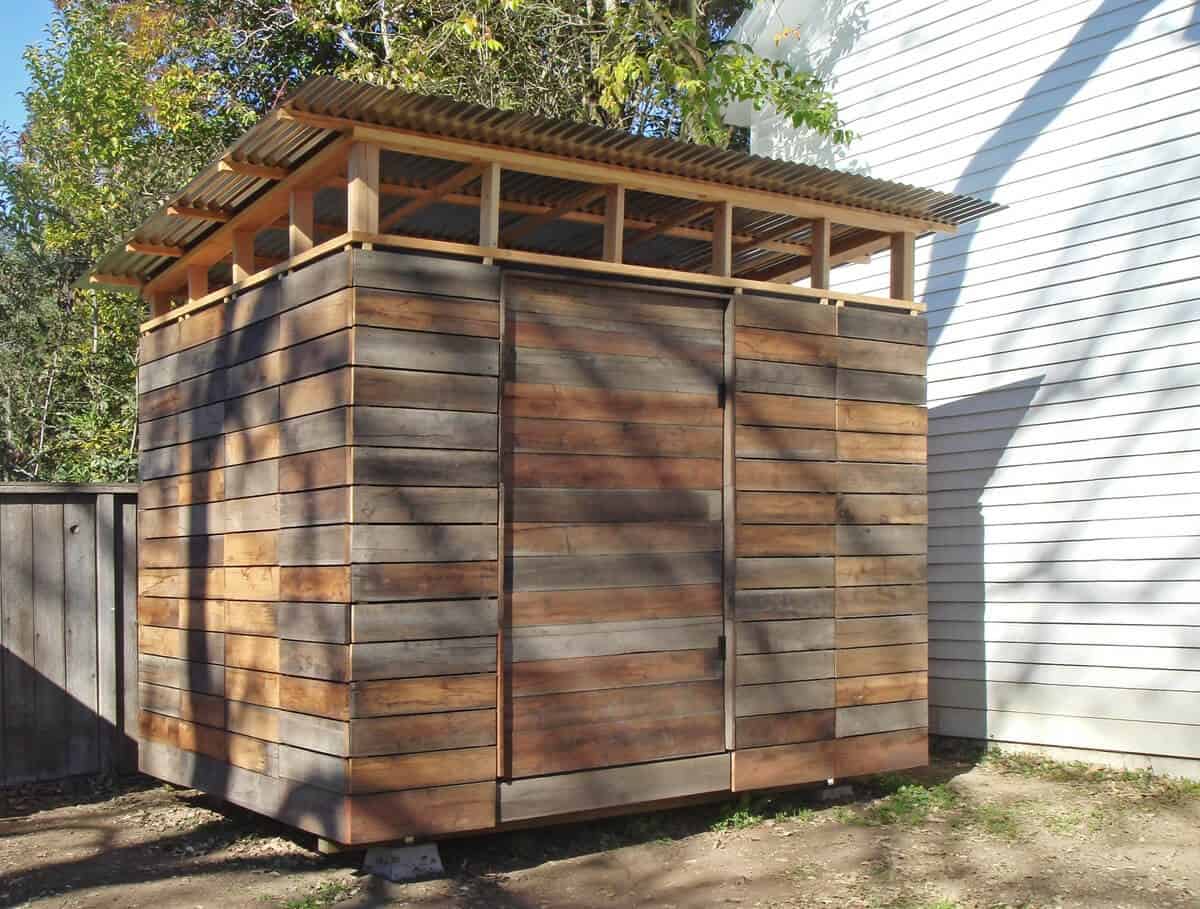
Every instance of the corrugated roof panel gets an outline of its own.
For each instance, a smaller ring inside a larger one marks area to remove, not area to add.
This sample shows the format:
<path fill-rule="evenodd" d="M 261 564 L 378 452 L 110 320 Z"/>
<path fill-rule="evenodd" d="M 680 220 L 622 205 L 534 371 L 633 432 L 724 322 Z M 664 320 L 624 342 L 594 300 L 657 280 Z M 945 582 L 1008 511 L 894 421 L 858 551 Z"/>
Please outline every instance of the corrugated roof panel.
<path fill-rule="evenodd" d="M 818 167 L 659 138 L 647 138 L 585 124 L 548 120 L 517 111 L 496 110 L 443 97 L 422 96 L 326 77 L 307 80 L 283 103 L 283 109 L 321 114 L 364 123 L 691 178 L 928 221 L 959 225 L 1001 207 L 994 203 Z M 295 168 L 336 136 L 336 132 L 272 114 L 255 125 L 220 156 L 288 169 Z M 232 213 L 246 208 L 273 182 L 220 170 L 216 161 L 201 172 L 169 203 Z M 167 214 L 166 206 L 143 223 L 130 239 L 188 248 L 219 227 L 217 223 Z M 387 152 L 380 167 L 384 182 L 429 187 L 452 175 L 461 164 Z M 577 182 L 505 171 L 501 193 L 505 200 L 554 204 L 582 188 Z M 94 272 L 148 279 L 172 262 L 171 258 L 128 253 L 123 242 L 97 262 Z M 667 220 L 695 202 L 630 190 L 626 203 L 627 217 L 636 220 Z M 763 212 L 751 216 L 738 209 L 737 230 L 767 232 L 774 216 Z M 636 248 L 629 261 L 660 257 Z M 459 234 L 457 214 L 454 222 L 436 235 Z M 683 248 L 669 244 L 663 255 L 687 254 Z M 707 214 L 688 226 L 702 228 L 712 220 Z M 419 223 L 432 231 L 426 208 Z M 593 212 L 603 212 L 603 201 L 591 205 Z"/>

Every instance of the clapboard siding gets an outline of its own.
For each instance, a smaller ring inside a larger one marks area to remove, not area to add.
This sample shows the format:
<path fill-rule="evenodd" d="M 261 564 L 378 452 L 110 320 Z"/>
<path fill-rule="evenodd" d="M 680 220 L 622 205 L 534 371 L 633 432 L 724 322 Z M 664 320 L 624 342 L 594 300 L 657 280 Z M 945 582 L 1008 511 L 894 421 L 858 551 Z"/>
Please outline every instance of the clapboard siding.
<path fill-rule="evenodd" d="M 1194 246 L 1200 231 L 1200 190 L 1191 135 L 1200 99 L 1190 88 L 1200 71 L 1194 4 L 1183 0 L 1029 5 L 1021 0 L 870 0 L 864 30 L 840 57 L 823 61 L 846 119 L 858 137 L 844 155 L 876 177 L 980 195 L 1009 206 L 959 234 L 917 243 L 916 292 L 928 305 L 930 712 L 934 732 L 1063 747 L 1200 757 L 1200 721 L 1181 705 L 1196 689 L 1196 544 L 1200 515 L 1199 330 L 1194 313 L 1200 290 Z M 835 271 L 834 286 L 865 294 L 887 290 L 888 265 L 886 258 Z M 752 129 L 754 151 L 771 154 L 809 147 L 773 120 L 761 120 Z M 750 15 L 745 36 L 770 53 L 773 30 Z M 804 26 L 809 4 L 792 2 L 779 11 L 787 24 Z"/>

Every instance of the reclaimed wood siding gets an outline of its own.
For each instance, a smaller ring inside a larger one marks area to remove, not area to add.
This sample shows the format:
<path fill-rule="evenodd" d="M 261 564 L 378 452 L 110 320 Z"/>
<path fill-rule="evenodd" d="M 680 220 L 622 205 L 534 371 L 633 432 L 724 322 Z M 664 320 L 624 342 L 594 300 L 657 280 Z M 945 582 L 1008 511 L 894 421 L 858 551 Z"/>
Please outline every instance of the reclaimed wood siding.
<path fill-rule="evenodd" d="M 498 514 L 499 272 L 488 266 L 375 252 L 356 253 L 353 437 L 353 511 L 349 553 L 352 566 L 350 727 L 348 780 L 351 832 L 355 842 L 487 828 L 496 823 L 496 678 L 499 587 Z"/>
<path fill-rule="evenodd" d="M 741 790 L 806 782 L 925 763 L 927 718 L 925 429 L 923 319 L 913 316 L 744 296 L 735 298 L 736 398 L 736 655 L 734 788 Z"/>
<path fill-rule="evenodd" d="M 136 687 L 136 666 L 127 665 L 124 655 L 126 639 L 135 637 L 134 594 L 126 569 L 136 558 L 125 528 L 133 536 L 135 488 L 109 488 L 99 491 L 35 484 L 0 485 L 0 743 L 0 786 L 133 769 L 135 716 L 127 716 L 123 693 Z"/>
<path fill-rule="evenodd" d="M 141 489 L 139 499 L 138 645 L 141 769 L 175 782 L 198 786 L 263 813 L 289 818 L 307 830 L 341 840 L 348 831 L 343 800 L 349 742 L 351 377 L 354 298 L 351 254 L 334 255 L 143 337 L 140 351 L 139 396 Z"/>
<path fill-rule="evenodd" d="M 956 235 L 918 242 L 916 288 L 929 307 L 931 710 L 934 731 L 980 739 L 1200 759 L 1200 725 L 1175 705 L 1199 691 L 1196 530 L 1200 515 L 1198 352 L 1195 235 L 1200 224 L 1200 193 L 1190 132 L 1200 101 L 1192 90 L 1198 49 L 1194 2 L 1027 4 L 1017 0 L 872 3 L 863 35 L 833 69 L 841 112 L 859 137 L 848 153 L 873 176 L 991 198 L 1009 207 Z M 871 294 L 887 287 L 887 257 L 835 279 L 847 290 Z M 758 133 L 758 152 L 780 151 L 787 138 L 766 125 Z"/>
<path fill-rule="evenodd" d="M 505 394 L 503 408 L 507 604 L 505 736 L 505 775 L 517 779 L 724 752 L 723 666 L 717 650 L 722 631 L 722 413 L 723 301 L 636 288 L 511 276 L 506 278 Z M 516 803 L 538 792 L 547 814 L 601 806 L 579 795 L 604 780 L 621 778 L 628 802 L 652 799 L 650 770 L 641 766 L 621 776 L 582 774 L 552 807 L 552 784 L 534 781 L 501 790 L 501 812 L 506 819 L 528 816 Z M 727 763 L 720 789 L 728 787 Z"/>
<path fill-rule="evenodd" d="M 138 656 L 142 768 L 162 778 L 199 787 L 340 842 L 359 843 L 487 829 L 507 822 L 912 766 L 925 761 L 925 549 L 923 347 L 912 342 L 913 317 L 754 298 L 723 297 L 508 273 L 473 263 L 352 249 L 144 338 L 140 376 L 142 431 Z"/>

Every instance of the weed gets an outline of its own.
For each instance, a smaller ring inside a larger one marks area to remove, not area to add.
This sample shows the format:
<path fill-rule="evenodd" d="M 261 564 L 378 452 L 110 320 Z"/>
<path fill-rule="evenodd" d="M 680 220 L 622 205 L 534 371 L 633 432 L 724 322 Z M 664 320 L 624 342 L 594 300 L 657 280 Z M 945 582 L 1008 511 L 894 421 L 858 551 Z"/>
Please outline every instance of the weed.
<path fill-rule="evenodd" d="M 725 805 L 721 813 L 709 828 L 714 832 L 721 832 L 744 829 L 761 823 L 767 819 L 761 812 L 756 802 L 750 799 L 744 798 L 738 802 Z"/>
<path fill-rule="evenodd" d="M 325 909 L 350 896 L 357 890 L 353 884 L 337 881 L 328 881 L 323 883 L 313 892 L 305 896 L 293 898 L 279 904 L 284 909 Z"/>
<path fill-rule="evenodd" d="M 816 818 L 816 812 L 811 807 L 800 805 L 791 805 L 789 806 L 781 806 L 773 815 L 774 819 L 780 821 L 790 821 L 800 823 L 808 823 L 812 821 Z"/>
<path fill-rule="evenodd" d="M 837 822 L 849 825 L 858 825 L 862 822 L 859 812 L 850 806 L 837 806 L 833 812 L 833 817 Z"/>
<path fill-rule="evenodd" d="M 955 807 L 959 801 L 957 795 L 944 784 L 925 786 L 914 783 L 902 783 L 890 794 L 866 808 L 861 814 L 854 815 L 854 820 L 846 819 L 847 822 L 867 826 L 882 826 L 891 825 L 914 826 L 924 822 L 930 814 L 936 811 Z"/>

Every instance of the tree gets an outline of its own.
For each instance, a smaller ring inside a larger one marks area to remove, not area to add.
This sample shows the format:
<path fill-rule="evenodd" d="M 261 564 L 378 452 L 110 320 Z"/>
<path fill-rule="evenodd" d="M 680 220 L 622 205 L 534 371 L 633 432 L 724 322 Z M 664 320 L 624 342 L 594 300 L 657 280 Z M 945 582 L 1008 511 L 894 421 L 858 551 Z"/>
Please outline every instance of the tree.
<path fill-rule="evenodd" d="M 724 146 L 740 138 L 721 121 L 724 106 L 737 100 L 772 106 L 798 125 L 846 142 L 833 100 L 818 79 L 725 40 L 732 24 L 755 0 L 61 0 L 46 38 L 25 52 L 32 85 L 26 95 L 27 123 L 0 151 L 0 419 L 0 479 L 111 481 L 136 479 L 135 347 L 142 306 L 130 296 L 77 289 L 77 282 L 99 255 L 131 230 L 205 163 L 308 75 L 329 74 L 549 116 L 584 121 L 645 135 L 672 137 Z"/>
<path fill-rule="evenodd" d="M 722 109 L 736 100 L 770 105 L 791 118 L 794 125 L 847 140 L 831 97 L 817 77 L 754 54 L 749 47 L 725 41 L 732 25 L 753 0 L 415 0 L 235 0 L 227 13 L 212 11 L 238 39 L 242 61 L 270 57 L 281 42 L 307 42 L 311 55 L 332 64 L 332 72 L 390 87 L 477 101 L 488 106 L 525 109 L 546 116 L 591 122 L 638 133 L 727 146 L 734 134 L 722 121 Z"/>

